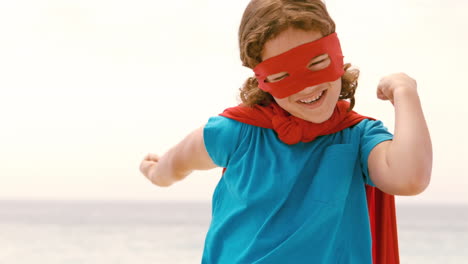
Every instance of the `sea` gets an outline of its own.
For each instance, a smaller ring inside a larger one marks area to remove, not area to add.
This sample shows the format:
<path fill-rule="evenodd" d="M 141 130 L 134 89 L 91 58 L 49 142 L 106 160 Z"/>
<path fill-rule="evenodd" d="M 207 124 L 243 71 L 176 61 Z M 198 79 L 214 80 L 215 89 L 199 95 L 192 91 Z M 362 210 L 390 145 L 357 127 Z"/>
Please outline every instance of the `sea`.
<path fill-rule="evenodd" d="M 179 264 L 200 263 L 205 236 L 210 222 L 211 208 L 209 202 L 110 201 L 20 201 L 2 200 L 0 204 L 0 264 L 142 264 L 146 263 Z M 400 258 L 402 263 L 418 264 L 423 263 L 468 264 L 468 205 L 430 204 L 397 205 Z"/>

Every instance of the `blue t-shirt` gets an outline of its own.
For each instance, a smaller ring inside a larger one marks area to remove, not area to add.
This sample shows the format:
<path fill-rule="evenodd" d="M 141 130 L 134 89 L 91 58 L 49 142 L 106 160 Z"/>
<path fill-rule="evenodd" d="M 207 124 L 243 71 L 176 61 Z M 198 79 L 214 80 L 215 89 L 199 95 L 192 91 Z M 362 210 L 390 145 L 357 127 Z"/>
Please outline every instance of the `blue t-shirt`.
<path fill-rule="evenodd" d="M 365 190 L 365 183 L 373 185 L 368 176 L 367 162 L 370 151 L 380 142 L 393 139 L 391 135 L 380 121 L 364 120 L 354 126 L 333 134 L 319 137 L 311 142 L 288 145 L 280 141 L 274 131 L 238 122 L 221 116 L 210 118 L 204 129 L 204 138 L 206 149 L 216 165 L 227 168 L 220 180 L 213 195 L 212 208 L 212 220 L 206 237 L 202 263 L 266 263 L 270 264 L 279 263 L 372 263 L 371 254 L 371 238 Z"/>

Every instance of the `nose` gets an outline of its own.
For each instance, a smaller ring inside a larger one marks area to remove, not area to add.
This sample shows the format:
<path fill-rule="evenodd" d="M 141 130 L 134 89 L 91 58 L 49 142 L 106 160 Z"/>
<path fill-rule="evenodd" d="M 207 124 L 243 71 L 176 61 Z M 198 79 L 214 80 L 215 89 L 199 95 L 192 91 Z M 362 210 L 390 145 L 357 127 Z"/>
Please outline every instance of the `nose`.
<path fill-rule="evenodd" d="M 330 83 L 320 83 L 322 84 L 313 85 L 315 86 L 310 86 L 305 88 L 299 92 L 298 91 L 298 95 L 306 95 L 314 93 L 324 89 L 325 87 L 323 86 L 326 86 Z"/>

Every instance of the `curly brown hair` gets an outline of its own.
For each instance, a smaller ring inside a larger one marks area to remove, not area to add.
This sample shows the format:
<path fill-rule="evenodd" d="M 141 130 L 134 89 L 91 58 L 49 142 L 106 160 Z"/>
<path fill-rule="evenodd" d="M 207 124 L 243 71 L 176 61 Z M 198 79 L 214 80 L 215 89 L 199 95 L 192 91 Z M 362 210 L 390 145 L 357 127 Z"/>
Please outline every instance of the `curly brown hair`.
<path fill-rule="evenodd" d="M 239 38 L 240 56 L 243 66 L 253 69 L 258 64 L 262 61 L 261 55 L 264 46 L 267 41 L 274 38 L 289 27 L 307 31 L 313 30 L 320 31 L 324 37 L 335 32 L 335 24 L 328 12 L 324 3 L 320 0 L 252 0 L 245 9 L 239 29 Z M 240 97 L 244 105 L 251 106 L 258 104 L 261 105 L 267 105 L 274 100 L 272 96 L 258 87 L 258 80 L 254 77 L 249 77 L 240 89 Z M 350 63 L 346 63 L 344 66 L 345 73 L 342 77 L 342 86 L 339 99 L 350 99 L 350 110 L 354 107 L 355 101 L 354 95 L 358 84 L 359 69 L 352 69 Z"/>

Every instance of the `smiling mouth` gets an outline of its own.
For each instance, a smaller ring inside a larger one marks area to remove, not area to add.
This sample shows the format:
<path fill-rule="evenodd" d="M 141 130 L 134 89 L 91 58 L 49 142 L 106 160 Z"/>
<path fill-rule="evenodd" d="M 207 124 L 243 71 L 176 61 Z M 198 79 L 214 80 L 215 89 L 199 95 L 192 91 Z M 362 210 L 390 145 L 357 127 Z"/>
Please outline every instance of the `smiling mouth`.
<path fill-rule="evenodd" d="M 320 101 L 321 97 L 322 99 L 326 93 L 327 90 L 323 90 L 323 91 L 316 95 L 315 96 L 300 100 L 296 101 L 301 104 L 311 105 L 316 103 Z"/>

